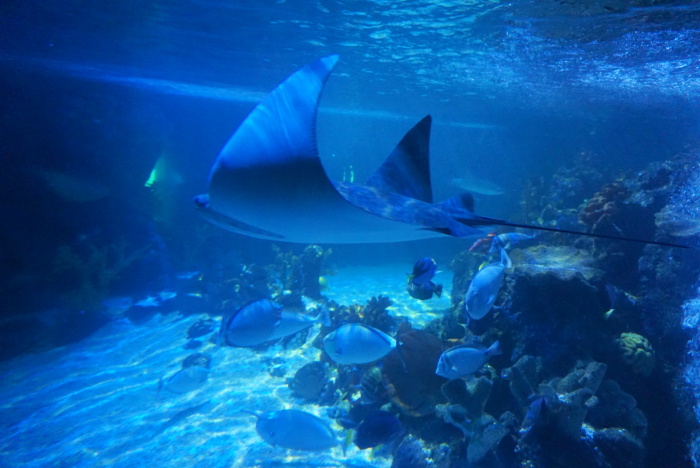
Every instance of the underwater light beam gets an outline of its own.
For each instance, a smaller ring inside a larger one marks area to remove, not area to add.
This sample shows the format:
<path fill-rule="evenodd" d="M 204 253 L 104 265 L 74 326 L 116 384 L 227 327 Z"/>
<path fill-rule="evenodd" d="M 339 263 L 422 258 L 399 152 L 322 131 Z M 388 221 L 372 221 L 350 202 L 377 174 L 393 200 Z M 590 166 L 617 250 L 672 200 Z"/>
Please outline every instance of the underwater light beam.
<path fill-rule="evenodd" d="M 55 73 L 85 80 L 110 83 L 156 93 L 200 98 L 241 103 L 258 103 L 266 97 L 266 93 L 241 87 L 206 85 L 156 78 L 129 75 L 120 70 L 101 64 L 82 64 L 73 62 L 40 58 L 20 57 L 9 55 L 0 55 L 0 62 L 8 62 L 44 70 L 48 69 Z M 337 115 L 384 120 L 411 120 L 411 116 L 391 112 L 376 110 L 363 110 L 340 107 L 324 107 L 317 110 L 322 114 Z M 441 121 L 440 126 L 475 129 L 498 129 L 503 127 L 499 125 L 462 121 Z"/>

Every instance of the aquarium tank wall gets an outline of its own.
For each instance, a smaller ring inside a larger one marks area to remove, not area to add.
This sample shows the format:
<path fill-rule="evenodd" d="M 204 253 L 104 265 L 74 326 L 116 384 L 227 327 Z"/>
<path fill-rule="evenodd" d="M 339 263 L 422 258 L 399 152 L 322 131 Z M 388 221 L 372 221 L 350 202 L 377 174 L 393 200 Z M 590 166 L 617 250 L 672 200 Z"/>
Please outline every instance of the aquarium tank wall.
<path fill-rule="evenodd" d="M 440 1 L 330 0 L 54 2 L 29 1 L 0 3 L 0 257 L 0 465 L 10 467 L 79 466 L 317 467 L 693 467 L 700 463 L 700 9 L 695 1 Z"/>

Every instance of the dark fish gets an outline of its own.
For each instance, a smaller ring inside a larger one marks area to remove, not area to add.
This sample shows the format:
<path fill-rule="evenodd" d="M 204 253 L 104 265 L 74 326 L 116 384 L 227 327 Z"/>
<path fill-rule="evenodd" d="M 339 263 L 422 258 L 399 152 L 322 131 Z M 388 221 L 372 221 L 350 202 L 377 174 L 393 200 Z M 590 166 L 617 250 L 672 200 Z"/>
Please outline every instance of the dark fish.
<path fill-rule="evenodd" d="M 526 420 L 531 422 L 530 426 L 532 425 L 545 420 L 548 416 L 551 411 L 550 407 L 552 403 L 551 397 L 545 395 L 534 398 L 529 407 L 525 417 Z"/>
<path fill-rule="evenodd" d="M 417 284 L 410 280 L 407 287 L 407 291 L 411 297 L 420 300 L 426 300 L 432 298 L 433 294 L 439 298 L 441 296 L 443 288 L 441 284 L 436 284 L 431 281 L 421 284 Z"/>
<path fill-rule="evenodd" d="M 435 275 L 437 271 L 437 264 L 435 260 L 429 257 L 424 257 L 417 261 L 414 265 L 412 273 L 408 275 L 408 281 L 416 284 L 421 285 L 430 281 Z"/>
<path fill-rule="evenodd" d="M 376 411 L 367 416 L 357 428 L 355 433 L 354 440 L 355 445 L 361 449 L 365 449 L 388 443 L 394 441 L 404 433 L 402 426 L 396 416 L 386 411 Z"/>
<path fill-rule="evenodd" d="M 437 271 L 437 264 L 435 260 L 429 257 L 424 257 L 417 261 L 414 265 L 412 273 L 408 275 L 407 291 L 411 297 L 421 300 L 425 300 L 429 299 L 434 295 L 441 298 L 442 289 L 442 285 L 437 285 L 431 281 Z"/>

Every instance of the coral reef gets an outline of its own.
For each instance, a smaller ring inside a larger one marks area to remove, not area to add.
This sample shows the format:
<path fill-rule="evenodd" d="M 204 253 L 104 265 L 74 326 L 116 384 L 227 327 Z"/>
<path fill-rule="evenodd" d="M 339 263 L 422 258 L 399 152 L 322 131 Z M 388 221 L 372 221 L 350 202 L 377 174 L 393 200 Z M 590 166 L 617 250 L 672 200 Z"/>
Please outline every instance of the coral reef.
<path fill-rule="evenodd" d="M 587 202 L 581 210 L 579 214 L 579 221 L 588 227 L 590 232 L 603 234 L 620 235 L 620 230 L 615 226 L 616 218 L 620 212 L 621 206 L 623 201 L 630 196 L 630 192 L 620 181 L 606 184 L 591 198 Z"/>
<path fill-rule="evenodd" d="M 62 298 L 71 306 L 79 309 L 95 311 L 99 310 L 101 302 L 106 298 L 112 285 L 128 267 L 144 257 L 150 246 L 132 249 L 123 238 L 119 243 L 102 246 L 98 246 L 93 243 L 81 245 L 81 249 L 68 245 L 60 246 L 53 260 L 53 270 L 51 276 L 67 291 Z"/>
<path fill-rule="evenodd" d="M 280 247 L 272 245 L 275 256 L 275 264 L 269 268 L 278 280 L 278 285 L 274 292 L 278 295 L 287 290 L 291 295 L 299 296 L 303 295 L 315 299 L 321 299 L 321 287 L 324 262 L 331 253 L 331 249 L 324 249 L 317 245 L 307 245 L 299 256 L 290 251 L 283 251 Z"/>
<path fill-rule="evenodd" d="M 517 425 L 515 416 L 509 412 L 504 412 L 498 420 L 487 414 L 484 415 L 477 419 L 472 425 L 474 431 L 469 441 L 467 448 L 467 460 L 469 465 L 480 463 L 497 448 L 502 439 Z M 492 466 L 493 462 L 488 465 Z"/>
<path fill-rule="evenodd" d="M 526 221 L 542 224 L 551 224 L 561 227 L 573 228 L 576 224 L 576 210 L 571 208 L 579 203 L 584 198 L 590 187 L 599 186 L 605 177 L 599 165 L 595 163 L 596 155 L 590 152 L 584 151 L 576 155 L 572 164 L 568 164 L 558 169 L 550 179 L 542 177 L 530 179 L 525 182 L 522 194 L 521 208 Z"/>
<path fill-rule="evenodd" d="M 621 358 L 627 365 L 631 367 L 634 373 L 648 377 L 654 370 L 656 360 L 654 351 L 647 338 L 635 333 L 622 333 L 616 341 L 621 354 Z"/>
<path fill-rule="evenodd" d="M 396 320 L 389 313 L 387 309 L 392 305 L 392 301 L 386 296 L 381 295 L 377 297 L 371 297 L 364 306 L 358 304 L 354 304 L 347 306 L 341 306 L 331 301 L 328 303 L 329 313 L 333 324 L 360 323 L 367 325 L 387 333 L 391 333 L 396 326 Z"/>
<path fill-rule="evenodd" d="M 507 344 L 509 340 L 514 340 L 514 359 L 526 354 L 540 356 L 545 364 L 555 372 L 565 372 L 578 358 L 603 358 L 607 350 L 605 346 L 591 347 L 590 342 L 613 343 L 612 333 L 604 325 L 604 312 L 609 309 L 602 303 L 604 287 L 600 278 L 601 273 L 590 255 L 584 251 L 570 247 L 535 246 L 524 250 L 515 250 L 512 255 L 514 268 L 501 292 L 511 299 L 506 314 L 501 312 L 496 319 L 496 325 L 507 335 L 501 339 L 502 344 Z"/>

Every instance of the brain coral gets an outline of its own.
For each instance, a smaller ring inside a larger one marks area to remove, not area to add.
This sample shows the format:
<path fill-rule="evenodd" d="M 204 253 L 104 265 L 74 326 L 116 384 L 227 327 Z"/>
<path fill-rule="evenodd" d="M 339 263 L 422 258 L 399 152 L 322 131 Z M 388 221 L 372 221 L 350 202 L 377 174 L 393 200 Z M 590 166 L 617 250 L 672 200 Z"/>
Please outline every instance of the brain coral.
<path fill-rule="evenodd" d="M 622 354 L 622 360 L 628 365 L 632 367 L 633 372 L 645 376 L 649 376 L 652 372 L 655 366 L 655 354 L 653 349 L 647 338 L 635 333 L 622 333 L 616 341 L 619 349 Z"/>

